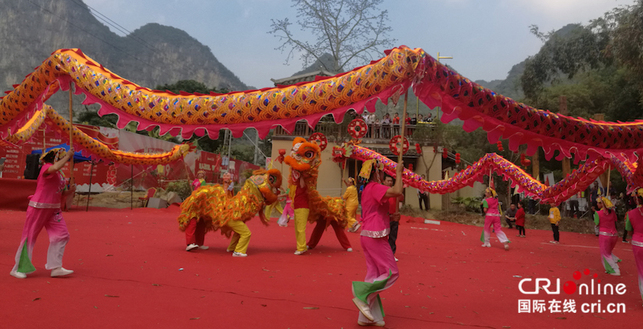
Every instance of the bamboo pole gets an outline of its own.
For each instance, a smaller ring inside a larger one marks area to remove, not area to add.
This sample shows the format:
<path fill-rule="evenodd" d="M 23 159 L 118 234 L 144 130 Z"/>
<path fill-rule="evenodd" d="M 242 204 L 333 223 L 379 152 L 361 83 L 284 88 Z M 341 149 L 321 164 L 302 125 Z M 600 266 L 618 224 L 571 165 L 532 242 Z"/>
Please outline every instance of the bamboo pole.
<path fill-rule="evenodd" d="M 87 213 L 90 201 L 92 184 L 93 170 L 94 165 L 94 161 L 92 159 L 91 161 L 90 176 L 88 193 L 86 207 L 86 211 Z"/>
<path fill-rule="evenodd" d="M 604 196 L 610 200 L 611 200 L 611 195 L 609 191 L 610 185 L 610 181 L 611 167 L 611 163 L 608 167 L 607 184 L 607 188 L 605 192 L 606 196 Z"/>
<path fill-rule="evenodd" d="M 419 101 L 420 103 L 419 97 L 417 97 L 416 108 L 416 118 L 420 119 L 419 118 Z"/>
<path fill-rule="evenodd" d="M 69 121 L 70 125 L 69 129 L 69 140 L 70 152 L 73 148 L 73 113 L 72 104 L 73 106 L 72 91 L 73 83 L 70 82 L 69 91 Z M 73 175 L 74 159 L 74 154 L 72 153 L 70 160 L 70 187 L 72 183 L 73 184 L 74 179 Z"/>
<path fill-rule="evenodd" d="M 406 138 L 405 124 L 407 115 L 408 95 L 408 88 L 405 94 L 403 111 L 403 115 L 401 125 L 401 139 L 400 144 L 399 142 L 397 146 L 398 148 L 398 165 L 402 165 L 403 153 L 403 146 L 404 141 Z"/>
<path fill-rule="evenodd" d="M 133 177 L 133 163 L 131 166 L 130 189 L 130 200 L 131 206 L 130 204 L 130 209 L 133 209 L 133 186 L 134 182 Z"/>

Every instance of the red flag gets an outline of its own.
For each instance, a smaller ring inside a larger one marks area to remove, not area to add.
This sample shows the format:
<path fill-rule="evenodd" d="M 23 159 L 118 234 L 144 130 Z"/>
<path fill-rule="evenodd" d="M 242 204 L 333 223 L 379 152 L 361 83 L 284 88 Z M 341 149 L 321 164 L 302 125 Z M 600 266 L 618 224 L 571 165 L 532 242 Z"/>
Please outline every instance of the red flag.
<path fill-rule="evenodd" d="M 550 186 L 549 180 L 547 176 L 545 176 L 545 184 L 546 186 Z"/>

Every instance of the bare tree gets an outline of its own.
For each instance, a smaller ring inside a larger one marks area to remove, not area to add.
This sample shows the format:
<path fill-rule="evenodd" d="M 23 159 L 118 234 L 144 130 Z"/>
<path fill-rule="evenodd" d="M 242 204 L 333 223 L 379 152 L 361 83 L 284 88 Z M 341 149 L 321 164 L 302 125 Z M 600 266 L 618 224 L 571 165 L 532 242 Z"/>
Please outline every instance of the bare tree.
<path fill-rule="evenodd" d="M 297 8 L 297 23 L 303 31 L 308 31 L 316 38 L 314 42 L 296 38 L 293 34 L 290 27 L 293 23 L 287 18 L 280 20 L 272 20 L 270 33 L 279 38 L 283 43 L 275 49 L 283 51 L 289 50 L 286 63 L 300 52 L 304 68 L 318 60 L 327 71 L 334 73 L 343 72 L 351 64 L 363 65 L 376 58 L 381 57 L 381 47 L 390 47 L 396 40 L 388 37 L 391 27 L 387 26 L 388 14 L 386 10 L 380 11 L 379 6 L 384 0 L 293 0 L 293 7 Z M 333 61 L 331 65 L 319 59 L 326 53 L 331 54 Z"/>

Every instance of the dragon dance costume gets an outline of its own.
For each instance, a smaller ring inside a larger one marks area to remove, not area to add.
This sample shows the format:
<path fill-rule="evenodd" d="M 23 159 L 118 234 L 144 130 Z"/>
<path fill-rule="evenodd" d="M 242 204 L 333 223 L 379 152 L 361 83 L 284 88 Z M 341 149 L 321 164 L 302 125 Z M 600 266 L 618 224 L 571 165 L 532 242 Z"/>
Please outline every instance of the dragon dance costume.
<path fill-rule="evenodd" d="M 493 228 L 498 239 L 501 243 L 505 244 L 505 249 L 508 249 L 509 240 L 504 232 L 502 231 L 500 219 L 502 215 L 495 190 L 491 188 L 487 188 L 485 192 L 490 193 L 490 197 L 486 198 L 483 202 L 483 208 L 487 209 L 485 215 L 485 219 L 483 233 L 481 239 L 483 243 L 482 247 L 491 247 L 490 242 L 491 229 Z"/>
<path fill-rule="evenodd" d="M 601 261 L 605 269 L 606 273 L 614 275 L 620 275 L 620 270 L 617 263 L 621 261 L 618 257 L 613 254 L 613 250 L 618 240 L 618 234 L 616 228 L 617 215 L 610 200 L 604 197 L 600 197 L 597 201 L 597 203 L 602 203 L 602 208 L 594 213 L 594 222 L 599 228 L 599 246 L 601 257 Z"/>
<path fill-rule="evenodd" d="M 391 287 L 399 277 L 399 272 L 393 252 L 388 242 L 389 227 L 390 223 L 389 216 L 389 199 L 385 196 L 389 187 L 370 180 L 364 189 L 361 200 L 362 208 L 362 230 L 360 234 L 360 242 L 362 246 L 367 268 L 367 272 L 364 281 L 352 281 L 353 300 L 360 310 L 358 322 L 361 325 L 383 325 L 384 314 L 379 293 Z M 363 164 L 360 176 L 366 180 L 370 179 L 372 169 L 378 172 L 374 175 L 379 175 L 379 163 L 375 160 L 368 160 Z M 372 318 L 367 318 L 362 310 L 365 308 Z"/>
<path fill-rule="evenodd" d="M 637 268 L 638 274 L 639 292 L 642 299 L 643 299 L 643 187 L 636 190 L 636 195 L 638 206 L 627 213 L 626 222 L 626 229 L 629 231 L 633 231 L 633 235 L 631 240 L 633 252 Z"/>
<path fill-rule="evenodd" d="M 48 169 L 54 165 L 46 162 L 41 169 L 37 181 L 36 193 L 30 199 L 26 214 L 26 219 L 19 247 L 15 257 L 15 264 L 11 272 L 12 277 L 25 278 L 27 274 L 31 273 L 36 270 L 32 263 L 32 253 L 37 238 L 42 229 L 46 229 L 50 242 L 47 254 L 47 261 L 45 268 L 52 271 L 52 276 L 67 275 L 74 271 L 62 269 L 62 260 L 66 245 L 71 238 L 61 211 L 61 196 L 65 188 L 64 178 L 60 172 L 47 173 Z M 41 161 L 52 154 L 56 153 L 53 163 L 57 162 L 67 154 L 63 148 L 56 148 L 42 155 Z"/>

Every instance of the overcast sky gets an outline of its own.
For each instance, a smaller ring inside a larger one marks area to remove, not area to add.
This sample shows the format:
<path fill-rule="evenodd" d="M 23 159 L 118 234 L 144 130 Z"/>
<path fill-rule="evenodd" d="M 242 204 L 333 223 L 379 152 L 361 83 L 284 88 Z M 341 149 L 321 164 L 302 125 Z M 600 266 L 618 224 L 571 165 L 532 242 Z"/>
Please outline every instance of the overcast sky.
<path fill-rule="evenodd" d="M 471 80 L 483 80 L 504 79 L 513 65 L 536 53 L 542 42 L 529 32 L 529 25 L 536 24 L 543 31 L 558 29 L 569 23 L 580 23 L 585 24 L 617 6 L 634 4 L 634 0 L 395 0 L 385 0 L 382 9 L 388 10 L 390 20 L 389 24 L 393 29 L 391 36 L 397 40 L 396 44 L 422 48 L 435 58 L 438 51 L 443 56 L 454 56 L 447 63 Z M 182 29 L 211 49 L 220 62 L 233 72 L 246 84 L 259 88 L 272 86 L 270 79 L 287 77 L 302 69 L 301 63 L 295 60 L 284 66 L 286 54 L 274 49 L 280 45 L 278 39 L 266 32 L 270 30 L 271 19 L 289 18 L 296 22 L 296 13 L 290 0 L 83 0 L 90 6 L 132 32 L 146 23 L 154 22 Z M 125 35 L 111 28 L 120 35 Z"/>

